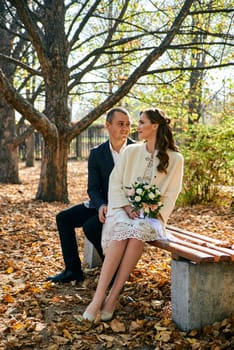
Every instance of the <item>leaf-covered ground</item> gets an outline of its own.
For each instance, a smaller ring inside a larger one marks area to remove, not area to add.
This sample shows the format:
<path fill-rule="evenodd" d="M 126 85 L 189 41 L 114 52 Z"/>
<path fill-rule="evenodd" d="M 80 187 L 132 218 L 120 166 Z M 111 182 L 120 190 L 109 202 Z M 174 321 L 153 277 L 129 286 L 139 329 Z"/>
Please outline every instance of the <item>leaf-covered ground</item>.
<path fill-rule="evenodd" d="M 100 269 L 85 269 L 86 278 L 84 282 L 79 284 L 54 285 L 45 281 L 46 277 L 62 270 L 63 264 L 58 236 L 55 223 L 55 214 L 67 206 L 61 203 L 45 203 L 34 200 L 39 178 L 39 162 L 32 168 L 25 168 L 23 164 L 20 165 L 20 176 L 22 183 L 18 185 L 8 185 L 0 184 L 0 308 L 0 350 L 21 349 L 71 350 L 76 349 L 137 349 L 141 350 L 160 349 L 193 349 L 210 349 L 214 350 L 234 348 L 234 316 L 190 333 L 181 332 L 171 320 L 170 289 L 170 254 L 147 245 L 140 261 L 123 289 L 114 319 L 110 323 L 100 322 L 96 324 L 81 321 L 80 317 L 91 298 L 95 289 Z M 233 241 L 233 214 L 230 208 L 230 203 L 224 201 L 221 207 L 198 206 L 175 209 L 169 223 L 217 238 Z M 79 202 L 86 198 L 87 165 L 85 161 L 69 163 L 68 177 L 69 181 L 69 192 L 71 205 Z M 76 230 L 82 259 L 83 253 L 83 235 L 81 230 Z"/>

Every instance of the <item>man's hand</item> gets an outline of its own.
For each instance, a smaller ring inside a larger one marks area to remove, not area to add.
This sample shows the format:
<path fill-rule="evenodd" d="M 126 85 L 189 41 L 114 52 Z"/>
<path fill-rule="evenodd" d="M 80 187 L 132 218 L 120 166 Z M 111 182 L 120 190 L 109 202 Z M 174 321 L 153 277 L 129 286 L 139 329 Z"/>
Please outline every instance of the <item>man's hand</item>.
<path fill-rule="evenodd" d="M 106 216 L 107 210 L 107 205 L 102 205 L 99 209 L 99 219 L 101 223 L 105 223 Z"/>

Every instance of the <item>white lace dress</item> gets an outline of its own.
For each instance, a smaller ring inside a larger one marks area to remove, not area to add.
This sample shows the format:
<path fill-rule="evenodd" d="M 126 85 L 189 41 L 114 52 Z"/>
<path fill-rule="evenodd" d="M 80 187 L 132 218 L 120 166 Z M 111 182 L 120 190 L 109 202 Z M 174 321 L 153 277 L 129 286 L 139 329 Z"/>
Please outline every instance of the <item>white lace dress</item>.
<path fill-rule="evenodd" d="M 156 219 L 143 218 L 133 219 L 135 220 L 129 218 L 126 212 L 123 208 L 117 208 L 111 216 L 107 216 L 105 224 L 103 225 L 102 236 L 102 246 L 104 253 L 111 241 L 116 240 L 124 240 L 130 238 L 135 238 L 144 242 L 158 240 L 158 239 L 163 240 L 167 239 L 164 226 L 160 220 Z M 142 178 L 138 178 L 137 181 L 142 182 L 146 182 L 150 183 L 152 177 L 153 165 L 153 156 L 147 159 L 148 163 L 147 167 Z"/>

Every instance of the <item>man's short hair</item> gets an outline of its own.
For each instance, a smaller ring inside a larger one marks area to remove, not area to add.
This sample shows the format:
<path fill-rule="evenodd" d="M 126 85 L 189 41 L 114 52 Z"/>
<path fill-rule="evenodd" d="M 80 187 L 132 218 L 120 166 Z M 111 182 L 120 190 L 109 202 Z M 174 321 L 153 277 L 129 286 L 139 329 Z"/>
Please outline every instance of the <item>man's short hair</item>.
<path fill-rule="evenodd" d="M 106 122 L 109 122 L 111 124 L 113 120 L 114 114 L 116 112 L 120 112 L 126 115 L 130 118 L 130 114 L 129 113 L 125 108 L 121 107 L 115 107 L 113 108 L 107 112 L 106 117 Z"/>

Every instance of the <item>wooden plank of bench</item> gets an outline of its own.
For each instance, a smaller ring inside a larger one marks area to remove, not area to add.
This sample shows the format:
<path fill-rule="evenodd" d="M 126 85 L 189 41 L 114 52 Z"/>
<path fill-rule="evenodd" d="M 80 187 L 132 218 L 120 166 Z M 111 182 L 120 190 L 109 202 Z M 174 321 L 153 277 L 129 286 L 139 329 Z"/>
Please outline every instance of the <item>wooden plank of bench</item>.
<path fill-rule="evenodd" d="M 166 231 L 170 234 L 174 236 L 172 237 L 178 238 L 184 241 L 188 242 L 192 242 L 202 246 L 208 246 L 209 243 L 206 241 L 199 238 L 191 237 L 193 236 L 188 236 L 183 233 L 181 233 L 167 229 Z"/>
<path fill-rule="evenodd" d="M 190 242 L 180 239 L 177 238 L 175 242 L 183 246 L 191 248 L 195 250 L 203 252 L 214 256 L 214 260 L 215 262 L 224 261 L 231 261 L 231 257 L 230 255 L 223 252 L 218 251 L 214 245 L 214 249 L 201 245 Z"/>
<path fill-rule="evenodd" d="M 223 253 L 230 256 L 230 260 L 233 261 L 234 261 L 234 249 L 230 248 L 221 247 L 207 241 L 203 239 L 203 237 L 206 238 L 205 236 L 199 235 L 202 238 L 199 238 L 189 235 L 189 236 L 184 233 L 180 233 L 176 231 L 172 231 L 169 229 L 167 229 L 167 232 L 177 238 L 179 237 L 181 239 L 187 242 L 188 241 L 192 243 L 196 243 L 196 244 L 204 246 L 208 248 L 215 249 L 215 250 Z"/>
<path fill-rule="evenodd" d="M 234 250 L 232 249 L 220 247 L 215 246 L 209 244 L 208 247 L 212 248 L 215 247 L 216 250 L 227 254 L 230 255 L 230 260 L 233 261 L 234 261 Z"/>
<path fill-rule="evenodd" d="M 164 249 L 172 253 L 177 256 L 190 260 L 194 262 L 199 263 L 214 262 L 214 256 L 194 249 L 187 247 L 183 246 L 180 244 L 174 242 L 157 240 L 155 241 L 148 242 L 148 243 L 159 248 Z"/>
<path fill-rule="evenodd" d="M 176 226 L 167 225 L 166 228 L 172 231 L 173 231 L 186 235 L 186 237 L 189 236 L 196 238 L 198 238 L 204 241 L 206 241 L 215 245 L 223 247 L 230 247 L 230 243 L 226 241 L 221 241 L 223 240 L 216 239 L 209 237 L 196 233 L 179 228 L 175 227 Z"/>
<path fill-rule="evenodd" d="M 180 243 L 192 248 L 203 251 L 209 254 L 213 254 L 217 256 L 217 261 L 227 261 L 234 260 L 234 251 L 231 249 L 226 248 L 218 247 L 213 244 L 207 243 L 200 239 L 192 237 L 185 237 L 185 235 L 177 232 L 173 232 L 169 230 L 167 230 L 168 233 L 172 234 L 175 239 L 175 241 L 180 240 Z"/>
<path fill-rule="evenodd" d="M 167 229 L 167 232 L 171 234 L 176 238 L 174 239 L 181 239 L 181 241 L 186 242 L 196 243 L 199 246 L 203 246 L 212 249 L 217 251 L 215 252 L 220 252 L 224 254 L 225 255 L 229 256 L 229 259 L 226 260 L 229 260 L 234 261 L 234 250 L 232 249 L 220 247 L 205 241 L 191 236 L 187 236 L 184 234 L 179 233 L 175 231 L 172 231 Z M 217 253 L 218 255 L 220 254 L 218 253 Z M 224 260 L 225 262 L 225 257 Z"/>

